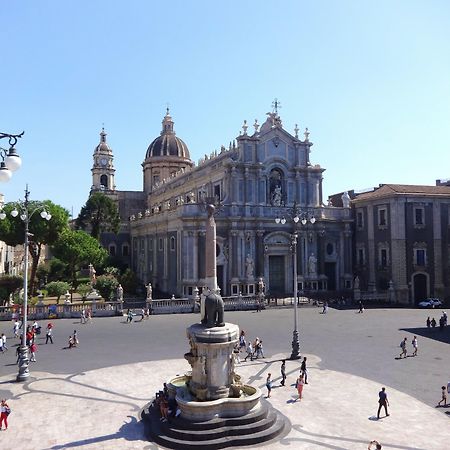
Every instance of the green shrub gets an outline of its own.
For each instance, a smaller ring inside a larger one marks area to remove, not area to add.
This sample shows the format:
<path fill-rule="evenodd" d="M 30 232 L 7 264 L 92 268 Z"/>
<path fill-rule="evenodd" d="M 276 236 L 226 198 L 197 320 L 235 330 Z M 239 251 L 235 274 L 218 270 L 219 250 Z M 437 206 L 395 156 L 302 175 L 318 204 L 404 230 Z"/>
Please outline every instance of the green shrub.
<path fill-rule="evenodd" d="M 56 296 L 57 298 L 57 303 L 59 304 L 60 299 L 61 295 L 64 295 L 70 288 L 70 284 L 66 282 L 60 281 L 55 281 L 47 284 L 46 287 L 49 296 Z"/>
<path fill-rule="evenodd" d="M 97 277 L 95 282 L 94 287 L 98 291 L 105 301 L 111 300 L 114 296 L 115 291 L 119 283 L 115 277 L 111 275 L 102 275 Z"/>

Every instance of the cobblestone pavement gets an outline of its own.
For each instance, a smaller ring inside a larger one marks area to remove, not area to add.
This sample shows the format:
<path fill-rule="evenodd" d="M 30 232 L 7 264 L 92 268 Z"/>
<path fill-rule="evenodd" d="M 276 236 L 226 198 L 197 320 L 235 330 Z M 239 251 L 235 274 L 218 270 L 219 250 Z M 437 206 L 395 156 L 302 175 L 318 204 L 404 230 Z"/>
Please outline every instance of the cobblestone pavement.
<path fill-rule="evenodd" d="M 440 397 L 440 386 L 450 381 L 450 363 L 449 356 L 450 326 L 443 332 L 424 328 L 425 318 L 431 314 L 439 317 L 440 311 L 369 309 L 362 315 L 353 310 L 340 311 L 332 309 L 325 315 L 315 308 L 299 308 L 299 319 L 302 354 L 309 355 L 311 383 L 305 386 L 305 398 L 300 402 L 293 402 L 294 387 L 274 388 L 270 402 L 289 418 L 293 426 L 289 434 L 278 443 L 267 444 L 265 448 L 297 448 L 365 449 L 370 439 L 378 439 L 387 448 L 418 449 L 446 449 L 450 440 L 450 408 L 434 408 Z M 153 316 L 147 322 L 127 324 L 122 317 L 97 319 L 91 325 L 81 325 L 73 319 L 55 320 L 54 345 L 44 345 L 44 335 L 38 336 L 37 362 L 29 365 L 33 379 L 24 384 L 12 382 L 17 372 L 15 361 L 15 342 L 11 335 L 11 322 L 0 322 L 0 330 L 8 336 L 9 352 L 0 355 L 0 396 L 7 399 L 13 411 L 10 417 L 10 429 L 0 432 L 0 449 L 61 449 L 65 448 L 102 449 L 150 449 L 156 447 L 143 438 L 143 426 L 139 421 L 139 411 L 167 379 L 190 369 L 182 356 L 188 348 L 185 332 L 186 327 L 198 320 L 198 315 L 181 315 Z M 267 359 L 240 364 L 238 372 L 251 383 L 264 389 L 265 374 L 279 375 L 279 360 L 289 355 L 292 333 L 293 309 L 254 312 L 227 313 L 226 320 L 238 324 L 251 339 L 259 335 L 263 340 Z M 377 407 L 377 395 L 382 385 L 386 386 L 391 404 L 391 416 L 379 421 L 373 420 Z M 397 360 L 400 340 L 406 335 L 409 345 L 414 334 L 419 338 L 419 357 Z M 79 333 L 80 347 L 73 350 L 65 350 L 67 338 L 75 327 Z M 288 381 L 293 383 L 299 367 L 299 362 L 287 361 Z"/>
<path fill-rule="evenodd" d="M 8 431 L 1 431 L 0 442 L 1 449 L 19 449 L 26 450 L 83 448 L 88 449 L 154 449 L 159 448 L 145 439 L 143 426 L 139 419 L 139 411 L 168 378 L 189 370 L 187 362 L 181 359 L 109 367 L 71 375 L 56 375 L 43 372 L 34 373 L 35 379 L 23 384 L 10 382 L 10 377 L 1 377 L 2 389 L 10 391 L 9 402 L 12 409 Z M 304 389 L 304 399 L 295 402 L 296 392 L 293 384 L 299 368 L 299 361 L 287 361 L 287 387 L 279 387 L 279 354 L 267 359 L 244 363 L 237 366 L 237 370 L 250 384 L 258 386 L 265 392 L 265 376 L 270 371 L 276 377 L 270 403 L 291 420 L 292 429 L 282 440 L 257 447 L 267 449 L 297 448 L 308 449 L 365 449 L 372 438 L 380 441 L 385 449 L 442 450 L 449 447 L 450 433 L 448 418 L 443 414 L 408 395 L 386 386 L 390 402 L 390 416 L 376 421 L 377 399 L 380 384 L 364 378 L 323 368 L 321 359 L 313 355 L 308 355 L 310 380 Z"/>

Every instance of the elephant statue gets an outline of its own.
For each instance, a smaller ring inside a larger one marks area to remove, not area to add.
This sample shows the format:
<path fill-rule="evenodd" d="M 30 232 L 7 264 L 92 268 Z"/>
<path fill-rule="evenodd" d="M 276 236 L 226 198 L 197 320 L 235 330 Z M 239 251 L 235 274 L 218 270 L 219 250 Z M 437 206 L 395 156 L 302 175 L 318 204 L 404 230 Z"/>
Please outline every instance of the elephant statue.
<path fill-rule="evenodd" d="M 214 293 L 210 293 L 205 297 L 204 306 L 204 316 L 201 322 L 206 325 L 207 328 L 211 328 L 216 326 L 221 327 L 226 325 L 223 320 L 224 316 L 224 303 L 222 297 L 218 294 Z"/>

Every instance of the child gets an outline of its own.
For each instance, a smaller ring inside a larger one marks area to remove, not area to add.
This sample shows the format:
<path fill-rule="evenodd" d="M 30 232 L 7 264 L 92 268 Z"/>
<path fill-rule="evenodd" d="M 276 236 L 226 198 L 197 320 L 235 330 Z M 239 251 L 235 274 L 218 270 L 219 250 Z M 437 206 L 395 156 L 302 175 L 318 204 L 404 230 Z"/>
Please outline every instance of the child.
<path fill-rule="evenodd" d="M 447 393 L 446 386 L 442 386 L 442 398 L 439 402 L 437 406 L 440 406 L 443 401 L 443 407 L 446 407 L 447 405 Z"/>
<path fill-rule="evenodd" d="M 272 386 L 271 373 L 268 373 L 268 375 L 266 381 L 266 387 L 268 391 L 267 399 L 268 398 L 270 398 L 271 394 Z"/>

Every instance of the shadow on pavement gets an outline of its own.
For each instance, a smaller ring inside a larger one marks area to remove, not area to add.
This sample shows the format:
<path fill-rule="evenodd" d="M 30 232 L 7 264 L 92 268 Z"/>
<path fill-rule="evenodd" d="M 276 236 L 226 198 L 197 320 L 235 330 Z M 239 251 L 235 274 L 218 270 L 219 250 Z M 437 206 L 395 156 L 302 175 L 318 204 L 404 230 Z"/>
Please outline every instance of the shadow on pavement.
<path fill-rule="evenodd" d="M 401 328 L 398 330 L 408 332 L 414 335 L 419 335 L 423 337 L 450 344 L 450 326 L 446 326 L 442 332 L 439 327 L 431 328 L 424 327 L 416 328 Z M 420 351 L 420 345 L 419 348 Z"/>
<path fill-rule="evenodd" d="M 144 433 L 144 427 L 142 423 L 137 421 L 136 417 L 128 416 L 130 420 L 129 422 L 123 424 L 117 432 L 112 434 L 94 437 L 66 443 L 48 448 L 47 450 L 56 450 L 81 447 L 91 444 L 105 442 L 105 447 L 106 449 L 108 444 L 106 442 L 118 439 L 123 439 L 127 441 L 141 441 L 146 440 Z"/>

